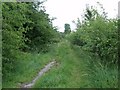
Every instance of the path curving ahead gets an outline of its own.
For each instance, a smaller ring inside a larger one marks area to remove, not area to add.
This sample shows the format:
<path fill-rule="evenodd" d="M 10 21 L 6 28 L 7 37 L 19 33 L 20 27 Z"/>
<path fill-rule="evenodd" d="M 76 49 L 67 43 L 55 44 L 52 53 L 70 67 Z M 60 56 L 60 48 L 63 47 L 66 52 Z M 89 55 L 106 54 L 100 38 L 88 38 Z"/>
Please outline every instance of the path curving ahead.
<path fill-rule="evenodd" d="M 30 88 L 35 84 L 36 80 L 37 80 L 46 72 L 54 65 L 55 65 L 56 61 L 54 59 L 53 61 L 47 64 L 38 74 L 30 83 L 22 85 L 22 88 Z"/>

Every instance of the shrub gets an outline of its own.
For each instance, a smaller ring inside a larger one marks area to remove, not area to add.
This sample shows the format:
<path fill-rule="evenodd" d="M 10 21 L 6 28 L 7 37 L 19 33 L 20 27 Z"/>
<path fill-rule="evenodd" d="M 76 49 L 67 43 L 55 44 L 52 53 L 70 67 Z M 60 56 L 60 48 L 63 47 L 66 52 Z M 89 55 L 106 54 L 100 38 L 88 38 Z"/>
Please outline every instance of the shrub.
<path fill-rule="evenodd" d="M 105 15 L 103 13 L 102 15 L 97 12 L 97 10 L 92 8 L 92 9 L 87 8 L 87 11 L 86 12 L 88 12 L 88 9 L 90 13 L 91 11 L 90 18 L 86 19 L 86 13 L 85 14 L 85 19 L 81 25 L 80 22 L 78 22 L 78 26 L 79 24 L 80 26 L 77 27 L 77 31 L 70 36 L 72 44 L 75 44 L 79 46 L 82 46 L 84 50 L 86 50 L 93 53 L 94 56 L 99 56 L 99 57 L 104 64 L 109 63 L 116 63 L 118 62 L 117 57 L 117 47 L 118 41 L 117 37 L 118 39 L 117 28 L 117 19 L 107 19 Z M 88 13 L 88 15 L 87 18 L 89 15 Z"/>

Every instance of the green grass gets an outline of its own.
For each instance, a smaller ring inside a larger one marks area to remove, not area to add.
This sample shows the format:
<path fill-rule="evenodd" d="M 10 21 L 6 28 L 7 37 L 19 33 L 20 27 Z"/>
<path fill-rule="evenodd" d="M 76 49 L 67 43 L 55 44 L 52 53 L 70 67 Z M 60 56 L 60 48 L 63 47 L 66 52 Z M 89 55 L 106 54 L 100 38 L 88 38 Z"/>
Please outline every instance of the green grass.
<path fill-rule="evenodd" d="M 93 88 L 118 88 L 118 66 L 113 64 L 114 65 L 108 66 L 110 65 L 104 65 L 101 63 L 99 58 L 97 57 L 93 57 L 91 53 L 84 51 L 83 52 L 84 54 L 79 53 L 82 51 L 79 51 L 83 49 L 82 48 L 75 46 L 74 48 L 77 53 L 75 54 L 77 54 L 85 61 L 87 62 L 85 62 L 87 65 L 86 70 L 89 75 L 88 78 L 87 78 L 90 83 L 90 87 Z"/>
<path fill-rule="evenodd" d="M 0 51 L 0 82 L 1 80 L 0 85 L 0 90 L 2 89 L 2 56 Z"/>
<path fill-rule="evenodd" d="M 111 64 L 111 67 L 102 65 L 98 59 L 95 59 L 99 61 L 97 63 L 97 61 L 92 63 L 90 66 L 91 66 L 90 69 L 91 69 L 90 74 L 89 80 L 91 81 L 92 85 L 91 87 L 98 88 L 118 88 L 118 68 L 116 64 L 116 66 L 112 66 Z"/>
<path fill-rule="evenodd" d="M 13 88 L 18 87 L 21 85 L 19 84 L 27 83 L 33 80 L 33 79 L 42 68 L 48 63 L 54 59 L 57 61 L 57 64 L 54 66 L 40 78 L 37 81 L 33 87 L 34 88 L 116 88 L 118 84 L 118 72 L 117 67 L 112 68 L 106 67 L 108 66 L 103 66 L 100 62 L 99 58 L 91 56 L 91 53 L 85 51 L 80 47 L 71 45 L 68 40 L 65 40 L 65 39 L 60 42 L 51 46 L 50 50 L 49 52 L 44 54 L 40 53 L 41 54 L 32 53 L 34 54 L 26 53 L 19 55 L 17 62 L 18 64 L 14 73 L 9 73 L 11 74 L 4 80 L 3 81 L 3 88 Z"/>
<path fill-rule="evenodd" d="M 36 54 L 24 53 L 24 55 L 23 53 L 21 57 L 21 55 L 17 58 L 20 58 L 17 60 L 20 60 L 16 62 L 20 64 L 16 65 L 16 69 L 13 73 L 9 73 L 9 75 L 4 79 L 3 80 L 3 86 L 1 87 L 6 88 L 13 88 L 18 87 L 21 85 L 19 84 L 27 83 L 31 81 L 32 81 L 33 78 L 37 75 L 41 68 L 43 68 L 45 64 L 46 64 L 52 60 L 53 59 L 49 53 L 45 54 Z"/>
<path fill-rule="evenodd" d="M 63 40 L 65 41 L 58 43 L 58 44 L 55 49 L 54 52 L 54 56 L 59 64 L 53 67 L 50 71 L 43 75 L 43 77 L 38 80 L 37 81 L 35 85 L 32 87 L 37 88 L 54 88 L 52 87 L 57 88 L 72 88 L 89 87 L 89 85 L 87 81 L 87 73 L 85 71 L 85 66 L 82 61 L 82 58 L 80 58 L 76 56 L 74 51 L 71 48 L 70 44 L 67 40 Z"/>
<path fill-rule="evenodd" d="M 0 90 L 2 89 L 2 65 L 1 64 L 2 64 L 1 60 L 2 61 L 0 56 L 0 81 L 1 81 L 0 84 Z"/>
<path fill-rule="evenodd" d="M 82 49 L 82 48 L 77 46 L 73 46 L 71 47 L 69 42 L 67 40 L 63 40 L 65 41 L 59 42 L 54 51 L 54 56 L 58 62 L 59 63 L 58 65 L 53 67 L 50 71 L 43 75 L 43 77 L 39 79 L 33 87 L 36 88 L 117 88 L 118 83 L 118 72 L 116 66 L 115 68 L 111 68 L 107 67 L 104 66 L 100 63 L 99 58 L 92 57 L 90 53 L 83 50 Z"/>
<path fill-rule="evenodd" d="M 96 71 L 90 75 L 94 75 L 92 76 L 91 77 L 92 87 L 96 88 L 100 87 L 98 88 L 118 88 L 118 71 L 116 69 L 112 69 L 112 70 L 108 68 L 100 69 L 102 68 L 96 68 Z"/>

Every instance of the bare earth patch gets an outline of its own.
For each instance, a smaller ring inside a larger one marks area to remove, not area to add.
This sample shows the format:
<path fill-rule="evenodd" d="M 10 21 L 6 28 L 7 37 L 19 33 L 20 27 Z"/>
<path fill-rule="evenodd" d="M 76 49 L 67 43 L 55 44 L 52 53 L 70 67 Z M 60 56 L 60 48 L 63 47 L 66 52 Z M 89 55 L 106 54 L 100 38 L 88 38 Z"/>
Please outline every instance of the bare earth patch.
<path fill-rule="evenodd" d="M 24 84 L 20 87 L 25 88 L 30 88 L 35 84 L 36 80 L 37 80 L 46 72 L 50 69 L 51 69 L 52 66 L 55 65 L 56 61 L 54 60 L 50 62 L 41 70 L 40 71 L 36 77 L 29 83 L 28 84 Z"/>

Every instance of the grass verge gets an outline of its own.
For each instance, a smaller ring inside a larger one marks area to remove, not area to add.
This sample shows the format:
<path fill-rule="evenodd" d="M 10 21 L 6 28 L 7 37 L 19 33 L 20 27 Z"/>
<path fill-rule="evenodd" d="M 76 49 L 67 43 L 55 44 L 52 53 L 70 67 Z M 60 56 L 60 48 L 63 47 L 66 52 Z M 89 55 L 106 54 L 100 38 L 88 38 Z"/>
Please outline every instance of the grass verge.
<path fill-rule="evenodd" d="M 89 75 L 87 79 L 88 79 L 89 83 L 89 86 L 92 88 L 118 88 L 118 66 L 113 64 L 114 65 L 108 66 L 109 65 L 104 65 L 101 63 L 99 58 L 97 57 L 93 57 L 91 53 L 89 52 L 83 51 L 84 54 L 81 54 L 81 51 L 79 51 L 83 49 L 80 47 L 75 46 L 74 48 L 77 53 L 75 54 L 78 54 L 83 60 L 87 65 L 86 70 Z"/>
<path fill-rule="evenodd" d="M 70 44 L 67 40 L 63 40 L 65 41 L 60 42 L 53 51 L 54 51 L 54 54 L 53 54 L 56 59 L 56 60 L 59 64 L 53 67 L 50 71 L 43 75 L 44 76 L 40 78 L 33 87 L 34 88 L 76 88 L 89 87 L 89 85 L 87 79 L 88 74 L 84 71 L 86 71 L 85 68 L 86 67 L 84 63 L 83 65 L 82 58 L 77 57 L 75 53 L 71 48 Z"/>
<path fill-rule="evenodd" d="M 43 54 L 37 54 L 25 53 L 21 55 L 20 54 L 17 61 L 18 65 L 16 65 L 16 69 L 15 70 L 13 73 L 9 73 L 5 79 L 3 79 L 3 86 L 1 87 L 6 88 L 16 88 L 20 87 L 21 84 L 31 82 L 29 81 L 33 81 L 32 80 L 44 66 L 46 64 L 52 60 L 52 58 L 50 54 L 49 53 Z"/>

